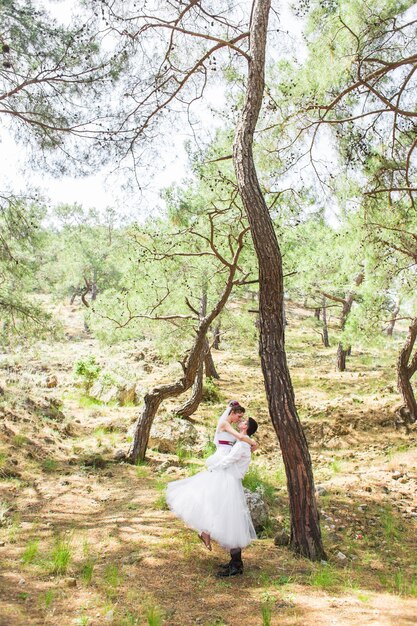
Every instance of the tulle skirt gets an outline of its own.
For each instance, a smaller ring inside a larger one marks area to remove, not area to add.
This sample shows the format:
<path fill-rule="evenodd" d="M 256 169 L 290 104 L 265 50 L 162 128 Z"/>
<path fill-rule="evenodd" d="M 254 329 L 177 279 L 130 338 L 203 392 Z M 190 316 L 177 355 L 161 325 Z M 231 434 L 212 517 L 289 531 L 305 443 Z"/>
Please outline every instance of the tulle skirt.
<path fill-rule="evenodd" d="M 256 538 L 256 534 L 247 504 L 241 481 L 226 470 L 216 470 L 211 472 L 203 471 L 189 478 L 172 482 L 168 484 L 166 493 L 168 506 L 176 516 L 184 521 L 186 525 L 200 533 L 205 532 L 209 533 L 212 539 L 226 549 L 243 548 Z"/>

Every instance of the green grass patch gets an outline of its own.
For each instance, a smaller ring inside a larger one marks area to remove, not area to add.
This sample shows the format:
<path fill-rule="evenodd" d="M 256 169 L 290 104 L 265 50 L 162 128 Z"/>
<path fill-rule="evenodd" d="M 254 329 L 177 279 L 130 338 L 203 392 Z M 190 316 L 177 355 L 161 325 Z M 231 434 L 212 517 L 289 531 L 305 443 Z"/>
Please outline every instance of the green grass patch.
<path fill-rule="evenodd" d="M 58 575 L 62 575 L 67 573 L 72 558 L 70 541 L 59 537 L 55 541 L 55 543 L 50 556 L 50 569 L 51 573 Z"/>
<path fill-rule="evenodd" d="M 337 571 L 329 564 L 320 564 L 311 572 L 309 581 L 312 586 L 321 588 L 326 589 L 334 587 L 340 584 L 340 579 Z"/>
<path fill-rule="evenodd" d="M 28 543 L 24 550 L 21 561 L 24 565 L 28 565 L 33 563 L 38 555 L 39 551 L 39 540 L 35 539 L 28 542 Z"/>
<path fill-rule="evenodd" d="M 45 473 L 53 473 L 57 471 L 58 469 L 58 463 L 55 459 L 51 458 L 47 458 L 42 461 L 41 465 L 42 469 Z"/>
<path fill-rule="evenodd" d="M 98 406 L 103 406 L 104 403 L 102 401 L 87 395 L 83 394 L 79 396 L 78 403 L 80 408 L 90 408 Z"/>
<path fill-rule="evenodd" d="M 266 472 L 257 466 L 253 464 L 250 467 L 243 480 L 243 486 L 252 492 L 259 491 L 268 503 L 271 504 L 275 501 L 275 493 L 276 487 L 272 481 L 270 474 Z"/>

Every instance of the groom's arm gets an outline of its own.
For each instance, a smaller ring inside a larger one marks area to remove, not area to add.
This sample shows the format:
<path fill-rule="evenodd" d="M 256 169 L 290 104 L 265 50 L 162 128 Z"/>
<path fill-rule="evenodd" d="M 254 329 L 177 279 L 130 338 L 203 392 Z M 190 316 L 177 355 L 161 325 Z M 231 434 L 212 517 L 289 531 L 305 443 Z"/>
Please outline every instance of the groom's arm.
<path fill-rule="evenodd" d="M 209 470 L 210 471 L 221 469 L 225 469 L 230 466 L 234 464 L 247 455 L 247 446 L 243 443 L 237 442 L 233 447 L 229 454 L 224 457 L 217 463 L 210 467 Z"/>

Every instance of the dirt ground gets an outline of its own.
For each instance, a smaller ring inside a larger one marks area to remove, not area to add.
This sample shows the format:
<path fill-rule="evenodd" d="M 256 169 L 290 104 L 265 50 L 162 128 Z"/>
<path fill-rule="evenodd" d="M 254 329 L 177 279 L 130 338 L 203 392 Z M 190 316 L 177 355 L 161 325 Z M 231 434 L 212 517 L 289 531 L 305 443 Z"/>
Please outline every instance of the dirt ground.
<path fill-rule="evenodd" d="M 358 354 L 345 374 L 335 373 L 327 352 L 297 326 L 288 330 L 289 359 L 301 415 L 310 444 L 328 561 L 316 565 L 274 544 L 274 536 L 281 527 L 288 528 L 288 505 L 279 449 L 268 418 L 256 350 L 243 350 L 233 359 L 226 348 L 214 355 L 221 376 L 219 386 L 225 401 L 236 396 L 260 422 L 260 449 L 253 462 L 275 487 L 270 529 L 244 552 L 245 575 L 226 580 L 215 578 L 217 568 L 228 556 L 215 545 L 212 554 L 164 507 L 163 492 L 166 482 L 187 474 L 190 463 L 204 463 L 201 458 L 183 460 L 150 449 L 146 464 L 136 467 L 114 461 L 114 451 L 127 446 L 127 431 L 140 407 L 83 404 L 73 379 L 73 361 L 91 354 L 104 355 L 109 365 L 121 360 L 138 369 L 144 387 L 170 375 L 170 370 L 155 362 L 146 368 L 136 360 L 138 345 L 105 349 L 83 332 L 79 310 L 66 310 L 68 326 L 67 340 L 50 345 L 42 343 L 19 354 L 3 354 L 0 385 L 2 392 L 0 439 L 0 626 L 132 625 L 205 626 L 319 626 L 417 625 L 417 432 L 408 434 L 394 427 L 393 408 L 398 400 L 393 385 L 394 376 L 389 356 L 376 368 Z M 195 419 L 208 433 L 224 402 L 202 406 Z M 48 390 L 44 378 L 56 374 L 59 386 Z M 58 410 L 49 412 L 52 397 L 63 401 Z M 162 461 L 173 462 L 166 472 L 159 471 Z"/>

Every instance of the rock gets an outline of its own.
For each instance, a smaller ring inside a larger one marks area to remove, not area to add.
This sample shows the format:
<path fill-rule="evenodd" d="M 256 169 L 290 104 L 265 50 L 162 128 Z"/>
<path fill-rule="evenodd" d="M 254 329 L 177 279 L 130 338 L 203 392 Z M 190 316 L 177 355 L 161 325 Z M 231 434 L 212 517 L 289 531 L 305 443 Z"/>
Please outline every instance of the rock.
<path fill-rule="evenodd" d="M 5 542 L 4 541 L 0 541 L 0 547 L 4 547 L 5 546 Z"/>
<path fill-rule="evenodd" d="M 24 586 L 26 583 L 26 581 L 23 577 L 19 579 L 18 584 L 20 586 Z"/>
<path fill-rule="evenodd" d="M 89 392 L 90 397 L 97 399 L 106 404 L 111 402 L 115 402 L 120 406 L 124 406 L 131 403 L 136 405 L 137 397 L 136 383 L 127 382 L 120 379 L 109 382 L 109 380 L 105 378 L 100 378 L 94 383 Z"/>
<path fill-rule="evenodd" d="M 285 530 L 281 530 L 274 538 L 274 545 L 277 546 L 285 546 L 289 545 L 290 540 L 289 536 Z"/>
<path fill-rule="evenodd" d="M 321 496 L 325 496 L 328 495 L 328 491 L 326 489 L 323 485 L 317 485 L 316 487 L 316 491 L 317 495 Z"/>
<path fill-rule="evenodd" d="M 65 579 L 65 586 L 70 587 L 72 588 L 77 586 L 77 583 L 76 578 L 71 577 Z"/>
<path fill-rule="evenodd" d="M 143 560 L 144 556 L 138 553 L 132 553 L 122 558 L 121 562 L 128 565 L 131 564 L 135 564 Z"/>
<path fill-rule="evenodd" d="M 51 375 L 47 377 L 45 383 L 47 388 L 53 388 L 57 387 L 58 383 L 58 380 L 56 375 Z"/>
<path fill-rule="evenodd" d="M 269 518 L 269 511 L 268 507 L 263 498 L 261 493 L 257 491 L 252 492 L 245 488 L 244 487 L 244 491 L 249 510 L 251 515 L 253 524 L 257 532 L 261 531 L 265 526 Z"/>
<path fill-rule="evenodd" d="M 105 467 L 107 463 L 105 459 L 98 454 L 93 454 L 81 457 L 80 461 L 83 466 L 88 467 L 92 467 L 96 469 L 101 469 Z"/>
<path fill-rule="evenodd" d="M 149 447 L 156 448 L 163 453 L 175 453 L 179 444 L 187 448 L 191 448 L 196 442 L 198 438 L 198 431 L 191 423 L 185 420 L 177 418 L 166 419 L 156 418 L 151 430 L 149 442 Z"/>
<path fill-rule="evenodd" d="M 112 622 L 114 618 L 114 611 L 112 610 L 108 610 L 110 611 L 107 611 L 104 617 L 104 619 L 108 622 Z"/>
<path fill-rule="evenodd" d="M 117 450 L 114 456 L 114 460 L 118 462 L 125 462 L 127 459 L 127 454 L 125 450 Z"/>
<path fill-rule="evenodd" d="M 336 555 L 336 558 L 341 562 L 343 562 L 347 560 L 347 556 L 343 553 L 340 551 L 338 551 Z"/>

